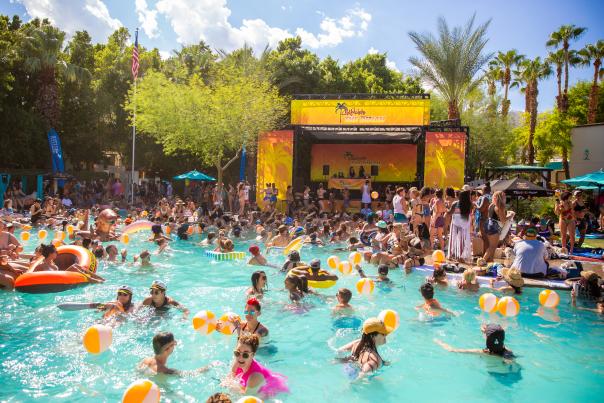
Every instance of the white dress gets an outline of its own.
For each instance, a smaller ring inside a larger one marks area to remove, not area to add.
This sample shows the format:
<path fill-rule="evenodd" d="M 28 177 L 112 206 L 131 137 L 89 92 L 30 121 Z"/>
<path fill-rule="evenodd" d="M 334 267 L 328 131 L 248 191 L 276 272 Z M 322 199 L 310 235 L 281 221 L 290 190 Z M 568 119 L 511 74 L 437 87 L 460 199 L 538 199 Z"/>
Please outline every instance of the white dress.
<path fill-rule="evenodd" d="M 363 204 L 367 204 L 371 203 L 371 197 L 369 191 L 369 185 L 365 184 L 364 184 L 362 188 L 362 198 L 361 200 Z"/>
<path fill-rule="evenodd" d="M 448 258 L 457 261 L 471 262 L 472 256 L 471 234 L 470 233 L 471 225 L 470 216 L 466 219 L 460 214 L 458 209 L 456 208 L 452 216 L 449 237 L 448 254 Z"/>

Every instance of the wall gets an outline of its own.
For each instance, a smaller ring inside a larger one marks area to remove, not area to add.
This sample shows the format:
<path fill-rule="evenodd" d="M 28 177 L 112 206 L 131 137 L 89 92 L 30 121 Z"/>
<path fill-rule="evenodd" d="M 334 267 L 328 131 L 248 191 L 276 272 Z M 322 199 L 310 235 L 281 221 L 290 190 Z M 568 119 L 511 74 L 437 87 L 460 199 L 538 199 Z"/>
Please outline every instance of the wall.
<path fill-rule="evenodd" d="M 570 157 L 570 171 L 571 177 L 587 174 L 604 168 L 604 124 L 593 124 L 580 126 L 573 128 L 571 132 L 571 140 L 573 144 L 572 151 Z"/>

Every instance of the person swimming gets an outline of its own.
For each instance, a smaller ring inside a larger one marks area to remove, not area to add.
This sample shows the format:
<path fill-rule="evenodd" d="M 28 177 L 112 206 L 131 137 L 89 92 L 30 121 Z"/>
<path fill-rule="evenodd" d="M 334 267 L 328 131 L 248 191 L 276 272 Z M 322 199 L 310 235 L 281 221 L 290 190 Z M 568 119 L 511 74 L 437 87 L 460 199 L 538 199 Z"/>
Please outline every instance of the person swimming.
<path fill-rule="evenodd" d="M 135 312 L 134 311 L 134 305 L 132 301 L 133 293 L 132 287 L 125 285 L 118 287 L 116 300 L 105 303 L 98 307 L 99 310 L 105 312 L 103 316 L 104 320 L 115 315 L 123 315 Z"/>
<path fill-rule="evenodd" d="M 159 311 L 168 309 L 173 306 L 182 311 L 184 320 L 188 317 L 189 311 L 186 307 L 183 306 L 173 299 L 166 295 L 167 287 L 162 281 L 158 280 L 154 280 L 150 288 L 150 292 L 151 296 L 145 298 L 142 304 L 144 306 L 149 306 L 154 308 Z"/>
<path fill-rule="evenodd" d="M 256 392 L 264 399 L 272 397 L 280 393 L 285 393 L 290 392 L 287 383 L 287 377 L 279 373 L 273 372 L 263 366 L 254 358 L 258 349 L 260 338 L 255 334 L 244 334 L 239 337 L 237 345 L 233 353 L 234 357 L 230 377 L 238 381 L 237 392 L 247 394 Z"/>
<path fill-rule="evenodd" d="M 266 289 L 267 283 L 267 277 L 265 271 L 255 271 L 251 277 L 252 286 L 248 289 L 246 293 L 248 297 L 262 298 Z"/>
<path fill-rule="evenodd" d="M 362 333 L 361 338 L 353 341 L 338 349 L 339 352 L 350 351 L 351 355 L 342 361 L 356 363 L 360 369 L 356 379 L 359 379 L 377 370 L 383 365 L 387 365 L 378 352 L 378 346 L 386 344 L 389 332 L 383 322 L 377 318 L 369 318 L 363 324 Z"/>
<path fill-rule="evenodd" d="M 500 324 L 482 324 L 481 330 L 485 337 L 486 341 L 486 347 L 482 349 L 460 349 L 454 348 L 442 341 L 437 339 L 433 340 L 446 350 L 452 352 L 461 353 L 480 354 L 499 357 L 503 358 L 507 362 L 512 361 L 515 357 L 512 351 L 508 350 L 504 344 L 505 338 L 505 331 Z"/>
<path fill-rule="evenodd" d="M 337 293 L 336 296 L 338 303 L 334 306 L 333 311 L 339 313 L 352 312 L 354 309 L 349 303 L 352 297 L 352 293 L 349 289 L 345 288 L 340 288 Z"/>
<path fill-rule="evenodd" d="M 267 337 L 269 332 L 268 328 L 261 324 L 258 319 L 261 314 L 261 307 L 260 303 L 257 299 L 252 297 L 247 300 L 244 312 L 246 321 L 241 321 L 238 319 L 234 320 L 235 328 L 240 338 L 243 334 L 254 334 L 261 338 Z M 222 324 L 219 320 L 217 323 L 216 329 L 220 331 Z"/>
<path fill-rule="evenodd" d="M 424 310 L 424 311 L 432 316 L 438 316 L 442 312 L 452 315 L 455 315 L 455 313 L 446 309 L 441 306 L 438 300 L 434 298 L 434 288 L 432 284 L 427 282 L 423 284 L 420 288 L 420 293 L 424 299 L 424 303 L 416 307 Z"/>

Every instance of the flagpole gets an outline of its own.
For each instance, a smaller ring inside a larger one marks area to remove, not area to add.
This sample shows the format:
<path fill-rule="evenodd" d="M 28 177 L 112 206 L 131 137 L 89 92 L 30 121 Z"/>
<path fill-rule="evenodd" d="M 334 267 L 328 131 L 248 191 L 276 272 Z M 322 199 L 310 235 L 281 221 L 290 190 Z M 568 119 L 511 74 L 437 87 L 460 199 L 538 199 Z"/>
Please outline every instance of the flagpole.
<path fill-rule="evenodd" d="M 132 152 L 131 175 L 131 205 L 134 205 L 134 180 L 135 158 L 135 150 L 136 128 L 136 91 L 137 85 L 138 67 L 137 65 L 136 73 L 133 78 L 134 80 L 133 103 L 133 119 L 132 142 Z M 138 28 L 136 28 L 135 39 L 135 48 L 139 47 L 138 46 Z M 138 58 L 138 49 L 136 49 L 137 57 Z M 137 61 L 136 61 L 138 66 L 138 60 Z"/>

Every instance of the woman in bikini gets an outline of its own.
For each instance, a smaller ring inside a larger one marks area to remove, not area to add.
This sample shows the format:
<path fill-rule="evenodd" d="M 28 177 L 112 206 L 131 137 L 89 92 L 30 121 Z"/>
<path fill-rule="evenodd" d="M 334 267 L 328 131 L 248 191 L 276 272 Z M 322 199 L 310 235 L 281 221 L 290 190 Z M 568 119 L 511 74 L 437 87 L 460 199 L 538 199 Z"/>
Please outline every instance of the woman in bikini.
<path fill-rule="evenodd" d="M 256 335 L 261 339 L 268 336 L 269 332 L 268 328 L 261 324 L 258 319 L 261 314 L 261 307 L 260 303 L 257 299 L 252 297 L 247 300 L 244 313 L 246 321 L 241 321 L 237 318 L 234 322 L 238 337 L 240 337 L 245 334 L 251 334 Z M 216 327 L 219 331 L 222 324 L 219 320 Z"/>
<path fill-rule="evenodd" d="M 388 364 L 383 360 L 378 351 L 378 346 L 386 344 L 386 338 L 389 332 L 383 322 L 377 318 L 369 318 L 363 323 L 362 334 L 361 338 L 351 342 L 337 350 L 341 352 L 349 350 L 352 354 L 343 361 L 355 363 L 359 366 L 359 371 L 356 379 L 362 378 L 367 375 Z"/>
<path fill-rule="evenodd" d="M 561 237 L 562 247 L 566 249 L 568 241 L 570 243 L 570 247 L 567 253 L 572 254 L 575 242 L 575 233 L 576 227 L 575 214 L 573 210 L 573 206 L 571 200 L 571 192 L 565 191 L 560 195 L 560 199 L 555 206 L 555 212 L 559 217 L 559 224 Z"/>
<path fill-rule="evenodd" d="M 445 216 L 446 211 L 445 202 L 443 198 L 444 193 L 442 189 L 438 189 L 435 193 L 435 196 L 432 200 L 432 205 L 431 212 L 432 210 L 431 225 L 431 239 L 436 238 L 440 249 L 444 251 L 444 238 Z"/>

